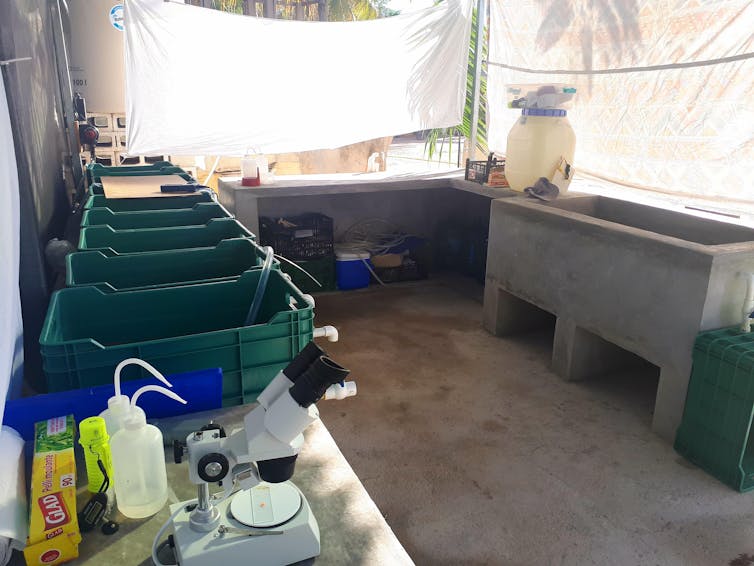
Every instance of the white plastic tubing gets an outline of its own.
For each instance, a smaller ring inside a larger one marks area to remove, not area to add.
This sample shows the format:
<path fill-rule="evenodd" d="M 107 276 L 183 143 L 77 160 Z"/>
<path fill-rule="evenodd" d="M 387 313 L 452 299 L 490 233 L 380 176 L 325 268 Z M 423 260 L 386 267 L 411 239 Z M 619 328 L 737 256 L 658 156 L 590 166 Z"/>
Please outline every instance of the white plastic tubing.
<path fill-rule="evenodd" d="M 752 321 L 750 316 L 754 310 L 754 272 L 744 274 L 747 286 L 745 298 L 742 309 L 741 332 L 750 332 Z"/>
<path fill-rule="evenodd" d="M 153 376 L 167 386 L 172 388 L 172 384 L 153 366 L 147 362 L 137 358 L 129 358 L 120 362 L 115 369 L 114 382 L 115 396 L 120 398 L 121 392 L 121 373 L 124 368 L 129 365 L 138 365 L 150 372 Z"/>

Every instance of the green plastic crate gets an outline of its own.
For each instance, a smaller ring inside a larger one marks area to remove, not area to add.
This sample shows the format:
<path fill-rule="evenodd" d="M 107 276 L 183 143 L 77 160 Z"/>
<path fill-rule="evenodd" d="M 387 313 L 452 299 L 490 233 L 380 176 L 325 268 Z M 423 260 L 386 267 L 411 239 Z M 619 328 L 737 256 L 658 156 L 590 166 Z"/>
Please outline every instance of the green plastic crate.
<path fill-rule="evenodd" d="M 134 357 L 148 361 L 165 374 L 220 367 L 223 371 L 223 403 L 227 406 L 251 402 L 271 380 L 313 337 L 313 308 L 280 271 L 271 270 L 260 317 L 265 323 L 245 327 L 244 322 L 261 275 L 261 269 L 247 271 L 237 280 L 116 293 L 107 293 L 91 286 L 62 289 L 53 294 L 40 338 L 40 345 L 48 388 L 52 392 L 111 383 L 115 366 L 124 359 Z M 140 368 L 126 368 L 123 379 L 146 377 Z"/>
<path fill-rule="evenodd" d="M 693 365 L 682 422 L 677 432 L 674 446 L 679 453 L 715 477 L 737 490 L 742 492 L 754 489 L 754 443 L 751 429 L 754 412 L 754 333 L 740 333 L 736 327 L 700 333 L 697 338 L 693 353 Z"/>
<path fill-rule="evenodd" d="M 101 177 L 108 176 L 136 175 L 153 173 L 164 168 L 176 168 L 171 162 L 165 161 L 160 161 L 152 164 L 142 165 L 118 166 L 107 166 L 97 163 L 91 163 L 87 165 L 86 172 L 89 183 L 97 183 L 101 182 Z M 181 169 L 182 173 L 186 171 Z"/>
<path fill-rule="evenodd" d="M 230 216 L 226 209 L 217 203 L 197 203 L 191 208 L 138 211 L 115 212 L 108 208 L 98 208 L 88 209 L 83 212 L 81 226 L 85 227 L 99 225 L 107 225 L 116 230 L 129 229 L 142 229 L 206 224 L 211 218 L 221 218 Z"/>
<path fill-rule="evenodd" d="M 80 229 L 79 250 L 108 249 L 119 254 L 147 252 L 174 249 L 213 247 L 225 239 L 244 237 L 255 238 L 250 232 L 233 218 L 215 218 L 203 225 L 160 228 L 120 230 L 115 230 L 108 226 L 91 226 Z"/>
<path fill-rule="evenodd" d="M 286 262 L 281 262 L 281 270 L 290 275 L 293 283 L 305 293 L 311 294 L 336 290 L 336 279 L 335 256 L 331 254 L 322 258 L 314 260 L 302 260 L 293 262 L 304 269 L 320 282 L 321 287 L 316 284 L 306 275 Z"/>
<path fill-rule="evenodd" d="M 216 280 L 237 278 L 246 270 L 262 266 L 266 255 L 252 240 L 245 238 L 222 240 L 216 247 L 160 251 L 120 255 L 97 251 L 85 251 L 69 254 L 66 258 L 67 274 L 66 281 L 68 286 L 96 285 L 105 291 L 121 291 L 191 283 L 204 283 Z M 272 268 L 279 269 L 279 262 L 274 259 Z"/>
<path fill-rule="evenodd" d="M 203 192 L 183 196 L 109 199 L 103 195 L 90 195 L 85 204 L 84 209 L 100 208 L 108 208 L 115 212 L 138 211 L 172 209 L 187 208 L 191 208 L 196 204 L 202 202 L 215 202 L 214 193 Z"/>

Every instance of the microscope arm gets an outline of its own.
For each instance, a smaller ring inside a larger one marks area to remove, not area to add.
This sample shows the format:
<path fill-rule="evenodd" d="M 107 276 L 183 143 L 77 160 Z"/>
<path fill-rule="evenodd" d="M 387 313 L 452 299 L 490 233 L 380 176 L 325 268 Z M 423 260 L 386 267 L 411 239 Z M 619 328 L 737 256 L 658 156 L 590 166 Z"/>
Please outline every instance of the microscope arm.
<path fill-rule="evenodd" d="M 252 487 L 262 481 L 277 483 L 288 480 L 293 474 L 296 459 L 304 443 L 303 431 L 320 417 L 315 402 L 322 398 L 342 399 L 356 394 L 356 383 L 344 381 L 349 371 L 324 355 L 323 351 L 312 342 L 281 372 L 258 397 L 259 404 L 245 416 L 243 427 L 235 430 L 227 437 L 221 427 L 211 425 L 188 436 L 186 441 L 189 463 L 189 480 L 195 484 L 221 483 L 227 495 L 238 487 Z"/>

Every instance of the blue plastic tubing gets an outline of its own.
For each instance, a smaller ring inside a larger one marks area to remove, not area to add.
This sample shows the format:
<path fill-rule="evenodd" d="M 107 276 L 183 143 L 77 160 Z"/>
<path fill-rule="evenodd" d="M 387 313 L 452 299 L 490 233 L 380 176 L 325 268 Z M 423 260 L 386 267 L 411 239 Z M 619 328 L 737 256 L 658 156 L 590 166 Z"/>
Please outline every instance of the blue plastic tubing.
<path fill-rule="evenodd" d="M 268 246 L 264 248 L 266 255 L 259 281 L 245 322 L 245 326 L 250 326 L 256 323 L 258 318 L 267 284 L 272 263 L 274 257 L 274 253 L 272 248 Z"/>

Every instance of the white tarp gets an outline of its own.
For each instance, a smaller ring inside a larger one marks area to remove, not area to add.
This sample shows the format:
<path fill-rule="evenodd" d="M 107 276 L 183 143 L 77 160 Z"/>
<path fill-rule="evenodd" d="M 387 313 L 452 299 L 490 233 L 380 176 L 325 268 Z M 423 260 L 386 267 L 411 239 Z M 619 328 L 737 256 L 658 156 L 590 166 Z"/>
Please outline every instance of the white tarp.
<path fill-rule="evenodd" d="M 589 171 L 599 177 L 678 196 L 690 195 L 712 202 L 725 202 L 749 208 L 754 204 L 754 4 L 751 0 L 679 0 L 619 0 L 611 1 L 573 0 L 532 2 L 528 0 L 492 0 L 491 9 L 488 89 L 490 148 L 505 151 L 507 133 L 521 112 L 504 108 L 506 83 L 569 83 L 579 89 L 568 115 L 577 137 L 576 169 Z"/>
<path fill-rule="evenodd" d="M 276 153 L 335 148 L 359 141 L 437 127 L 455 126 L 461 122 L 464 104 L 471 15 L 471 0 L 448 0 L 435 7 L 395 17 L 359 22 L 299 22 L 248 17 L 159 0 L 125 0 L 126 103 L 128 148 L 130 154 L 215 155 L 241 155 L 254 151 Z"/>
<path fill-rule="evenodd" d="M 0 72 L 0 424 L 1 426 L 6 396 L 19 396 L 22 382 L 23 342 L 19 282 L 20 234 L 19 186 L 12 131 L 3 77 Z"/>

